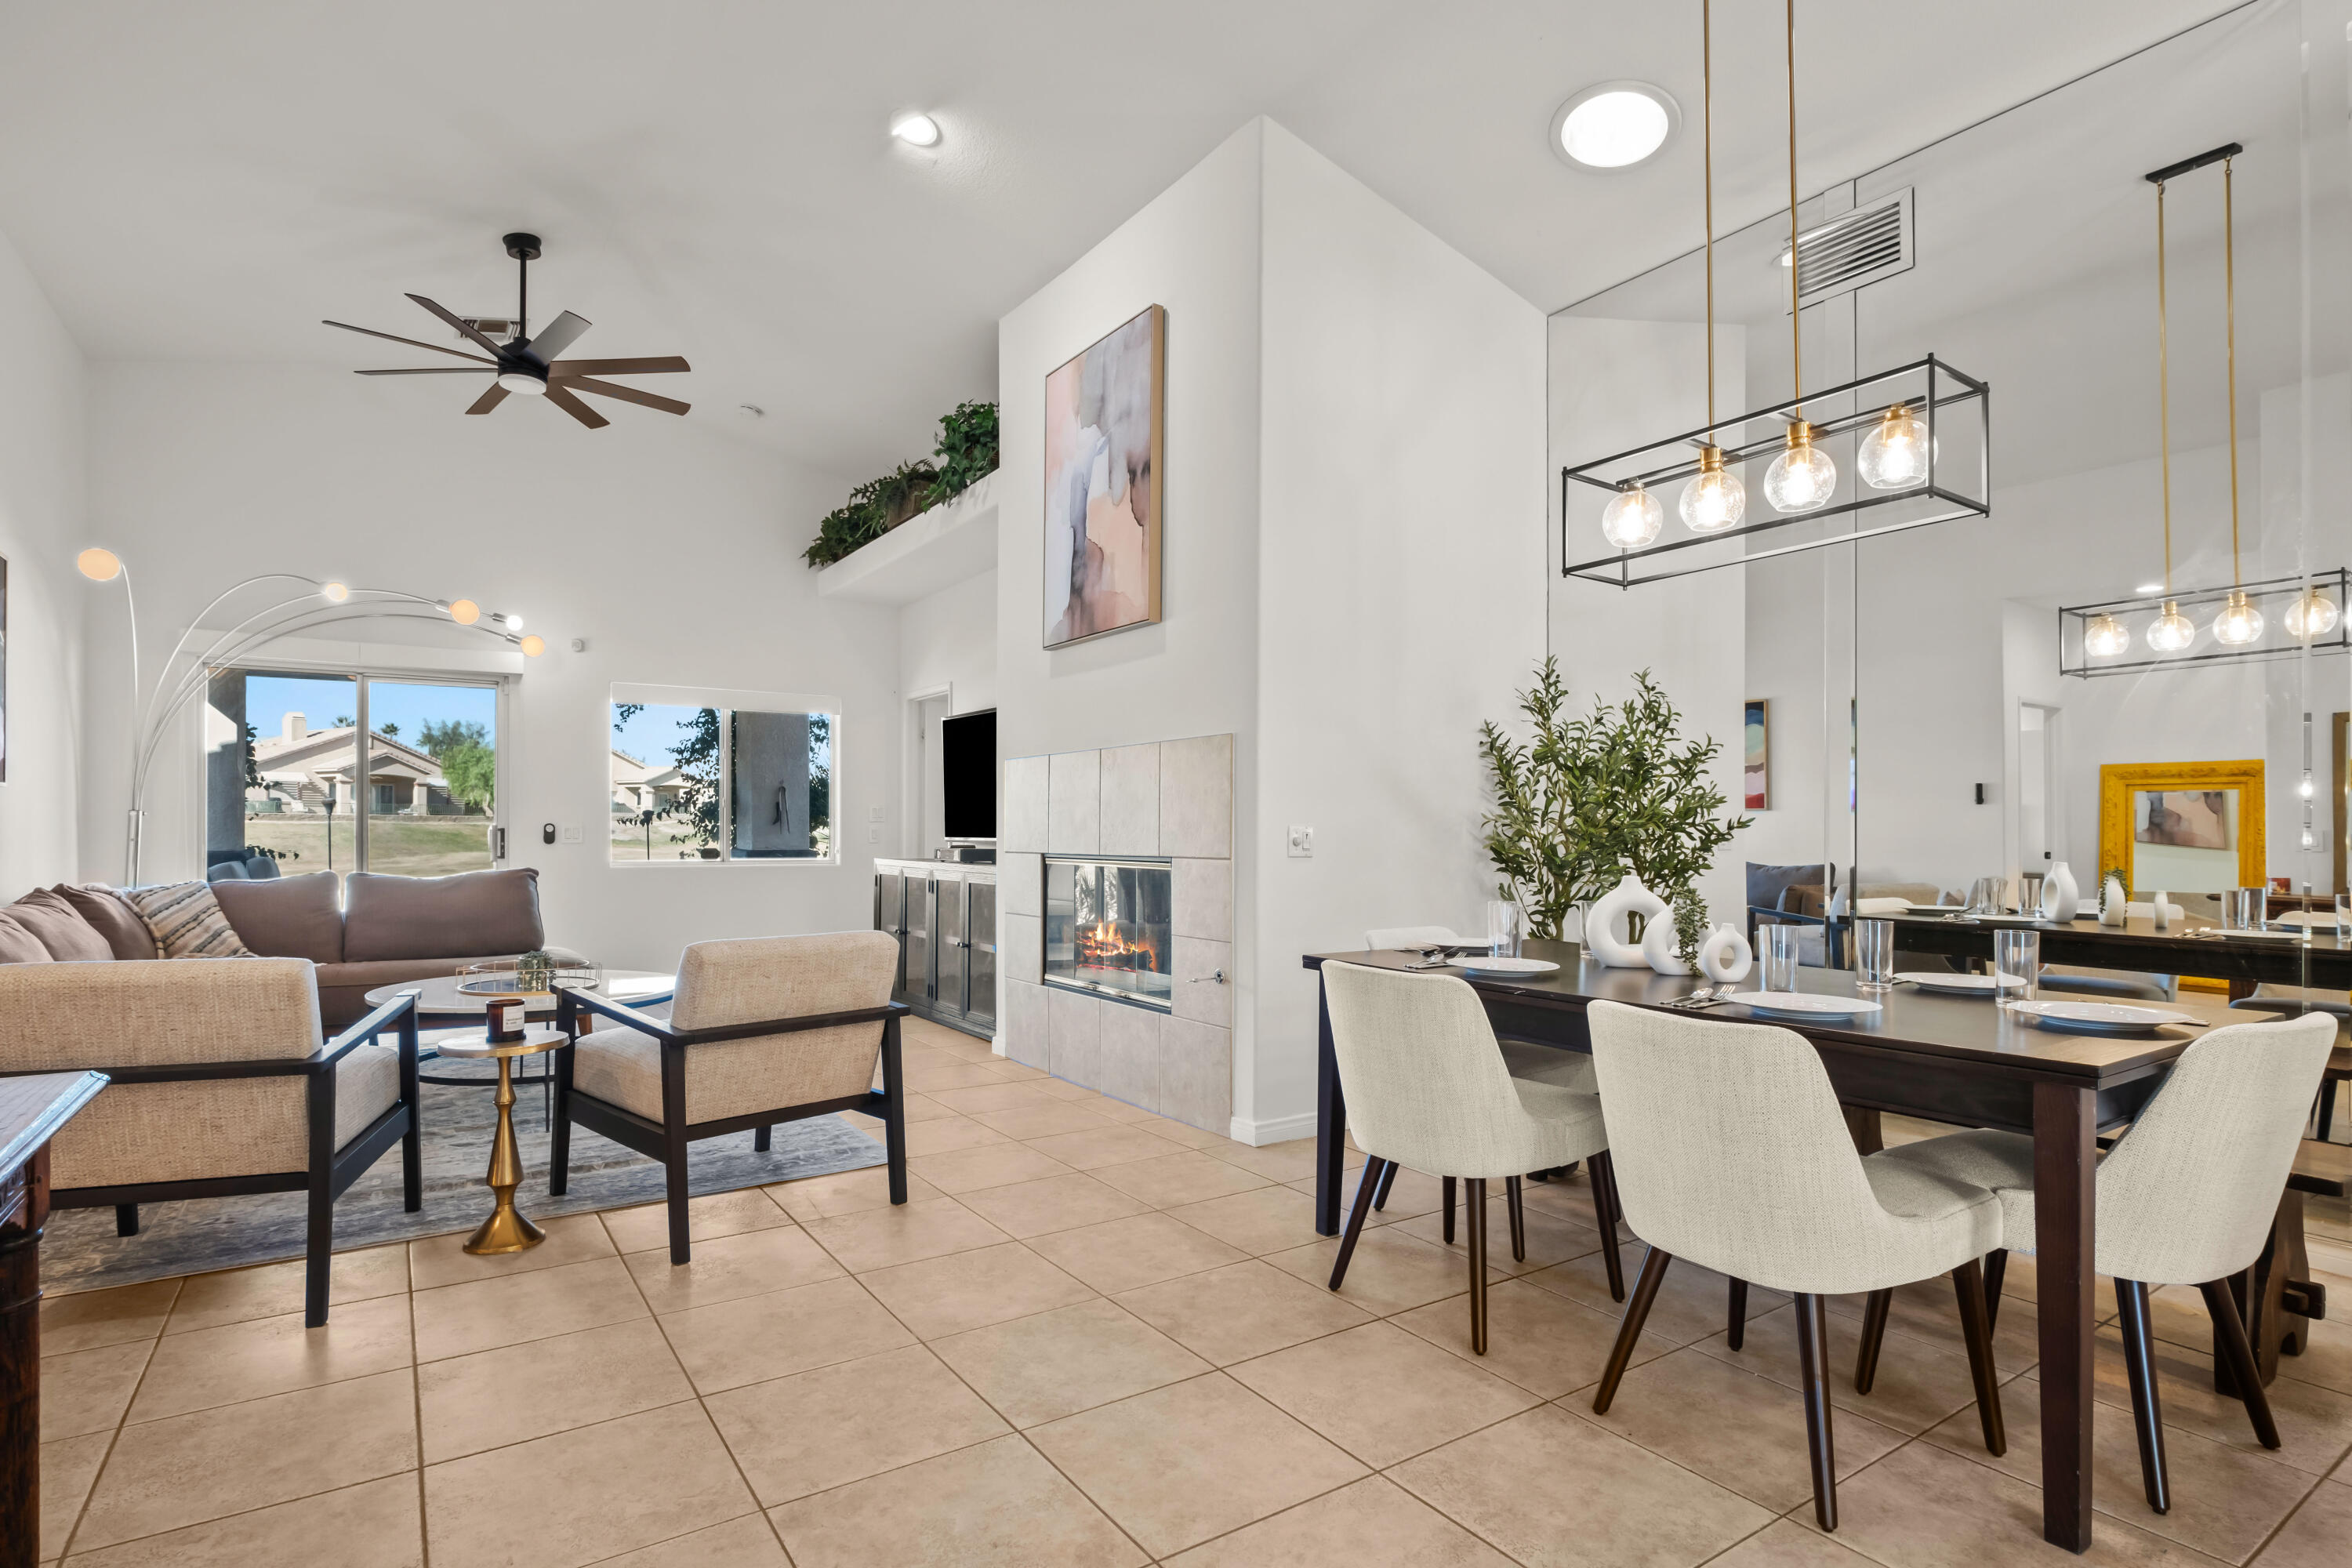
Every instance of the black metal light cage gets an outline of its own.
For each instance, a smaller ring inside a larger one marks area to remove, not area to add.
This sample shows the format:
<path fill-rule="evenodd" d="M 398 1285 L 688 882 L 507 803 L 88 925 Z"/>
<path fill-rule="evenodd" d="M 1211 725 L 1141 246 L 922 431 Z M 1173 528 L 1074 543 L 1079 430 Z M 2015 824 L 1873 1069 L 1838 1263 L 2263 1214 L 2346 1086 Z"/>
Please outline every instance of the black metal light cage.
<path fill-rule="evenodd" d="M 1990 513 L 1990 395 L 1987 384 L 1931 356 L 1561 471 L 1561 574 L 1623 588 Z M 1895 402 L 1907 403 L 1927 430 L 1928 461 L 1926 479 L 1918 485 L 1884 491 L 1861 486 L 1849 451 L 1840 459 L 1839 489 L 1829 504 L 1799 513 L 1773 512 L 1761 487 L 1765 468 L 1786 448 L 1786 426 L 1801 410 L 1811 424 L 1816 447 L 1844 435 L 1865 436 Z M 1700 473 L 1700 448 L 1719 446 L 1727 469 L 1740 472 L 1747 489 L 1748 516 L 1770 514 L 1715 533 L 1690 533 L 1675 516 L 1679 491 L 1666 489 Z M 1599 537 L 1599 518 L 1611 498 L 1638 482 L 1656 494 L 1668 517 L 1658 542 L 1579 561 L 1575 539 Z M 1782 529 L 1843 519 L 1845 526 L 1799 541 L 1750 551 L 1741 542 Z M 1780 427 L 1761 440 L 1745 439 L 1748 425 L 1770 420 Z M 1962 437 L 1975 451 L 1958 450 L 1948 461 L 1939 451 L 1942 439 Z"/>
<path fill-rule="evenodd" d="M 2337 569 L 2246 584 L 2239 590 L 2225 585 L 2133 597 L 2059 609 L 2060 674 L 2086 678 L 2225 663 L 2256 662 L 2298 657 L 2307 649 L 2316 657 L 2352 651 L 2352 615 L 2347 615 L 2347 594 L 2352 594 L 2352 574 Z M 2242 591 L 2264 619 L 2263 632 L 2254 642 L 2236 647 L 2221 644 L 2212 637 L 2211 621 L 2233 591 Z M 2338 612 L 2336 623 L 2327 633 L 2311 638 L 2298 638 L 2284 628 L 2284 614 L 2309 588 L 2333 600 Z M 2158 653 L 2147 647 L 2146 628 L 2168 599 L 2198 627 L 2190 647 L 2176 653 Z M 2092 657 L 2084 646 L 2088 622 L 2104 614 L 2123 622 L 2132 637 L 2126 652 L 2108 658 Z"/>

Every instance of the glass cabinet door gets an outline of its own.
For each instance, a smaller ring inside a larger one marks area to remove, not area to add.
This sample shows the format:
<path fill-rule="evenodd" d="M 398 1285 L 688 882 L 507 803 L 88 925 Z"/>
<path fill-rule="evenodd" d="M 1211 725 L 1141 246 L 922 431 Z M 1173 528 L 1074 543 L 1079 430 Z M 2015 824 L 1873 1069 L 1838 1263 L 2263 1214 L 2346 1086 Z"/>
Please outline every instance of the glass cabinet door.
<path fill-rule="evenodd" d="M 997 992 L 995 914 L 996 885 L 992 881 L 974 881 L 969 884 L 966 920 L 969 984 L 966 1006 L 967 1016 L 977 1023 L 992 1022 Z"/>
<path fill-rule="evenodd" d="M 967 1003 L 964 964 L 964 896 L 966 884 L 961 877 L 940 878 L 935 881 L 934 931 L 938 954 L 936 1000 L 942 1011 L 961 1012 Z"/>
<path fill-rule="evenodd" d="M 928 1002 L 934 994 L 931 980 L 932 967 L 932 898 L 934 884 L 927 878 L 920 880 L 911 878 L 907 880 L 905 963 L 905 993 L 909 999 Z"/>

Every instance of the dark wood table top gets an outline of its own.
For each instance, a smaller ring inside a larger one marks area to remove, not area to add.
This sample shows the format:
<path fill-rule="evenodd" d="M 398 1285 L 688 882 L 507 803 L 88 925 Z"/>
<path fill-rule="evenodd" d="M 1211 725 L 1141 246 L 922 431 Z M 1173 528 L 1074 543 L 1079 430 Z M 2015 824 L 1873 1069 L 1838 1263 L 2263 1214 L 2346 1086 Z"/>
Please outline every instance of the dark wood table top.
<path fill-rule="evenodd" d="M 1897 927 L 1898 946 L 1918 951 L 1984 956 L 1990 954 L 1993 932 L 2001 929 L 2031 930 L 2042 933 L 2043 960 L 2133 971 L 2338 987 L 2352 986 L 2352 942 L 2333 932 L 2308 935 L 2223 935 L 2215 928 L 2189 928 L 2178 922 L 2159 932 L 2148 917 L 2132 917 L 2121 927 L 2109 927 L 2085 917 L 2068 921 L 1990 921 L 1931 915 L 1866 916 L 1889 920 Z"/>
<path fill-rule="evenodd" d="M 1691 1016 L 1779 1024 L 1820 1043 L 1913 1054 L 2035 1077 L 2104 1085 L 2147 1074 L 2171 1062 L 2205 1026 L 2169 1026 L 2148 1037 L 2106 1037 L 2040 1028 L 1984 998 L 1935 994 L 1900 984 L 1874 997 L 1883 1010 L 1853 1018 L 1794 1020 L 1762 1017 L 1739 1005 L 1712 1006 Z M 1522 948 L 1527 956 L 1560 963 L 1559 971 L 1534 976 L 1494 976 L 1449 970 L 1490 999 L 1579 1010 L 1594 998 L 1652 1006 L 1688 994 L 1703 978 L 1662 976 L 1646 968 L 1614 969 L 1585 962 L 1579 944 L 1529 941 Z M 2204 1021 L 2205 1026 L 2259 1021 L 2264 1014 L 2227 1007 L 2222 998 L 2190 996 L 2168 1005 Z M 1347 952 L 1307 956 L 1305 967 L 1318 970 L 1325 962 L 1344 962 L 1400 970 L 1413 968 L 1420 955 L 1407 952 Z M 1820 994 L 1857 995 L 1853 972 L 1805 967 L 1800 972 L 1799 989 Z M 1759 988 L 1754 971 L 1738 988 Z"/>
<path fill-rule="evenodd" d="M 13 1172 L 45 1143 L 110 1082 L 106 1075 L 88 1070 L 0 1077 L 0 1173 Z"/>

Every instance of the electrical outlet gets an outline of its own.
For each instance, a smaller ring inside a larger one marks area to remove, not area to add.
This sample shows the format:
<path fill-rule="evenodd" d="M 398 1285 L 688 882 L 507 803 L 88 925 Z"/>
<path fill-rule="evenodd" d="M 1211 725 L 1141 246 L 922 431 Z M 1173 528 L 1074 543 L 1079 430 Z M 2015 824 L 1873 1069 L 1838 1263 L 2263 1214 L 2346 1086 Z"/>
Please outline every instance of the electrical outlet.
<path fill-rule="evenodd" d="M 567 844 L 581 844 L 583 838 L 582 826 L 575 825 L 564 825 L 562 830 L 562 841 Z"/>
<path fill-rule="evenodd" d="M 869 826 L 869 846 L 878 846 L 882 840 L 879 826 Z"/>
<path fill-rule="evenodd" d="M 1294 825 L 1288 828 L 1287 851 L 1290 858 L 1311 858 L 1313 854 L 1313 841 L 1314 830 L 1311 826 Z"/>

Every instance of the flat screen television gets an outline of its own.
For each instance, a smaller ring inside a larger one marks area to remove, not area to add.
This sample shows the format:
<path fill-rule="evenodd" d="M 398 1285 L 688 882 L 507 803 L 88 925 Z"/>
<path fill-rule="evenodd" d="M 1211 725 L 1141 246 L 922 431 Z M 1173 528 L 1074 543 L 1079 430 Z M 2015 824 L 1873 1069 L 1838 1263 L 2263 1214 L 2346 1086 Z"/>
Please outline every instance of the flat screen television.
<path fill-rule="evenodd" d="M 944 805 L 943 837 L 949 840 L 993 840 L 997 836 L 996 776 L 996 712 L 992 710 L 945 718 L 940 728 Z"/>

